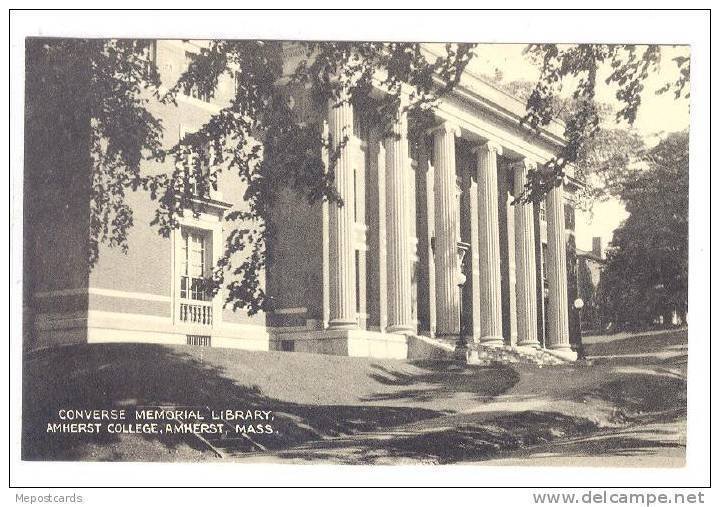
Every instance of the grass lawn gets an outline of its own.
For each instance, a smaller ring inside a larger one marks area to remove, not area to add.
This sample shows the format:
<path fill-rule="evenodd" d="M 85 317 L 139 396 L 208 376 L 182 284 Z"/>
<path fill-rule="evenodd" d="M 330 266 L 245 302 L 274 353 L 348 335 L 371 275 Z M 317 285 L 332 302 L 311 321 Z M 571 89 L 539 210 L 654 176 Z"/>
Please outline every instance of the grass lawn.
<path fill-rule="evenodd" d="M 347 463 L 452 462 L 484 460 L 564 439 L 577 438 L 641 424 L 685 421 L 686 331 L 645 337 L 639 336 L 588 343 L 588 353 L 596 358 L 593 363 L 541 368 L 532 366 L 474 367 L 436 361 L 412 362 L 277 352 L 252 352 L 222 349 L 136 344 L 79 345 L 34 353 L 25 357 L 23 383 L 23 458 L 33 460 L 95 460 L 182 461 L 219 460 L 192 436 L 146 435 L 54 435 L 44 430 L 60 408 L 106 408 L 144 405 L 205 406 L 218 409 L 273 410 L 275 434 L 257 437 L 268 452 L 236 455 L 235 459 L 308 462 L 318 460 Z M 674 446 L 684 451 L 684 441 Z"/>

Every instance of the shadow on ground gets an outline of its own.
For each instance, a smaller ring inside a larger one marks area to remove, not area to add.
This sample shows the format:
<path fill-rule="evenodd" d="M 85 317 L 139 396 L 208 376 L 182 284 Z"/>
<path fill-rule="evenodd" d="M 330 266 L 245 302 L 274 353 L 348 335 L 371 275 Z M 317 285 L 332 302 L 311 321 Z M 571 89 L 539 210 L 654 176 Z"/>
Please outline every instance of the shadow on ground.
<path fill-rule="evenodd" d="M 536 446 L 555 446 L 557 442 L 575 439 L 575 446 L 559 449 L 559 456 L 623 456 L 662 451 L 661 447 L 684 449 L 684 433 L 660 429 L 663 424 L 676 425 L 685 418 L 685 384 L 683 379 L 649 373 L 616 373 L 610 381 L 587 384 L 566 392 L 567 396 L 557 395 L 534 400 L 538 410 L 523 409 L 531 403 L 526 400 L 516 403 L 498 401 L 488 406 L 489 410 L 440 416 L 433 419 L 405 424 L 390 431 L 310 443 L 277 454 L 279 460 L 307 461 L 322 460 L 350 464 L 378 464 L 408 461 L 444 464 L 467 461 L 482 461 Z M 663 442 L 663 430 L 670 437 Z M 610 430 L 601 437 L 594 436 Z"/>
<path fill-rule="evenodd" d="M 45 433 L 46 423 L 56 421 L 59 408 L 90 409 L 147 406 L 188 406 L 220 409 L 273 410 L 273 435 L 252 435 L 268 451 L 254 454 L 239 452 L 233 459 L 306 462 L 323 461 L 352 464 L 421 462 L 446 463 L 489 460 L 531 452 L 558 455 L 565 465 L 584 457 L 627 457 L 684 453 L 686 405 L 686 335 L 672 333 L 665 336 L 632 337 L 587 344 L 592 363 L 543 368 L 526 365 L 482 367 L 435 361 L 410 362 L 268 352 L 251 352 L 140 344 L 81 345 L 30 354 L 24 360 L 22 453 L 25 460 L 84 460 L 193 461 L 216 458 L 192 436 L 146 435 L 56 435 Z"/>
<path fill-rule="evenodd" d="M 422 369 L 422 373 L 411 374 L 403 372 L 394 371 L 380 365 L 372 365 L 373 370 L 370 376 L 378 383 L 395 388 L 394 390 L 365 397 L 362 401 L 393 400 L 405 400 L 428 401 L 439 398 L 448 398 L 460 393 L 469 393 L 477 399 L 485 399 L 494 397 L 505 392 L 517 383 L 519 376 L 518 372 L 508 366 L 481 367 L 464 365 L 456 362 L 430 361 L 413 361 L 412 364 Z M 418 385 L 429 386 L 423 389 L 417 389 Z"/>
<path fill-rule="evenodd" d="M 377 433 L 366 437 L 362 435 L 350 439 L 325 441 L 278 453 L 281 460 L 309 461 L 323 460 L 349 464 L 395 464 L 409 461 L 441 464 L 488 459 L 502 451 L 517 449 L 550 441 L 559 436 L 585 433 L 593 430 L 596 425 L 585 419 L 551 411 L 524 411 L 526 412 L 504 414 L 491 419 L 475 423 L 469 421 L 437 426 L 424 430 L 401 431 L 397 429 L 387 434 Z"/>
<path fill-rule="evenodd" d="M 641 358 L 646 357 L 651 359 L 665 353 L 673 355 L 679 355 L 683 352 L 687 353 L 687 328 L 658 334 L 651 334 L 616 338 L 612 335 L 605 335 L 583 338 L 590 342 L 585 344 L 585 351 L 588 356 L 601 357 L 608 359 L 627 357 Z"/>
<path fill-rule="evenodd" d="M 686 406 L 686 336 L 682 332 L 668 336 L 632 337 L 590 348 L 591 353 L 607 355 L 595 364 L 581 364 L 542 369 L 520 365 L 504 368 L 513 372 L 495 376 L 492 370 L 473 372 L 474 377 L 465 379 L 460 367 L 454 380 L 485 388 L 495 396 L 478 403 L 474 409 L 398 426 L 390 431 L 313 443 L 276 454 L 278 459 L 299 462 L 321 460 L 352 464 L 413 462 L 442 463 L 491 461 L 516 454 L 519 458 L 533 452 L 556 457 L 555 465 L 594 463 L 604 466 L 637 466 L 632 458 L 645 457 L 657 459 L 642 462 L 642 466 L 676 466 L 684 458 Z M 379 370 L 375 374 L 380 382 L 400 386 L 412 386 L 413 379 Z M 418 393 L 401 389 L 381 398 L 418 399 Z M 503 379 L 512 379 L 511 385 L 503 385 Z M 513 464 L 523 464 L 521 458 Z M 602 461 L 589 460 L 597 457 Z"/>
<path fill-rule="evenodd" d="M 513 370 L 482 371 L 478 368 L 453 367 L 447 363 L 422 362 L 409 365 L 401 362 L 378 364 L 368 361 L 365 369 L 343 377 L 343 358 L 330 359 L 328 368 L 338 368 L 330 373 L 336 383 L 362 384 L 366 391 L 374 391 L 373 395 L 338 404 L 337 393 L 329 393 L 326 401 L 320 389 L 312 403 L 300 403 L 265 395 L 261 386 L 237 382 L 238 375 L 207 359 L 217 351 L 202 352 L 197 348 L 126 344 L 103 344 L 74 346 L 35 353 L 26 357 L 24 366 L 22 450 L 24 460 L 135 460 L 200 459 L 208 450 L 193 436 L 88 434 L 47 434 L 47 422 L 61 422 L 58 418 L 58 409 L 83 409 L 126 408 L 131 412 L 138 406 L 208 407 L 217 409 L 272 410 L 275 415 L 273 435 L 253 435 L 254 440 L 269 449 L 286 449 L 305 442 L 378 430 L 449 414 L 447 399 L 455 395 L 469 397 L 492 397 L 511 387 L 518 377 Z M 293 368 L 275 371 L 272 379 L 260 379 L 272 392 L 291 393 L 291 385 L 299 381 L 300 376 L 312 376 L 313 355 L 300 358 L 310 367 L 299 368 L 296 354 L 220 351 L 252 369 L 261 360 L 289 361 Z M 144 451 L 133 448 L 139 438 L 144 441 Z M 406 402 L 393 407 L 393 402 L 402 399 Z M 234 368 L 244 369 L 242 364 L 234 364 Z M 317 364 L 329 359 L 320 357 Z"/>

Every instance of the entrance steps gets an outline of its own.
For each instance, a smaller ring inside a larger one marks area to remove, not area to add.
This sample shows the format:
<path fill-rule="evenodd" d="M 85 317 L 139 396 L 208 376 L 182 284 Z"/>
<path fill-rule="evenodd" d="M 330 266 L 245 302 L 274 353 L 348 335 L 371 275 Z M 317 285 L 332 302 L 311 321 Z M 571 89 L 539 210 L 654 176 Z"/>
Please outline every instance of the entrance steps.
<path fill-rule="evenodd" d="M 468 353 L 467 364 L 482 365 L 513 364 L 532 364 L 538 366 L 545 366 L 566 364 L 573 361 L 562 358 L 542 348 L 528 347 L 514 347 L 506 345 L 498 346 L 494 346 L 472 345 Z"/>
<path fill-rule="evenodd" d="M 458 348 L 454 339 L 433 338 L 419 335 L 408 336 L 408 360 L 428 359 L 462 361 L 468 364 L 479 365 L 518 364 L 531 364 L 539 366 L 544 366 L 566 364 L 573 361 L 571 357 L 563 357 L 546 349 L 531 347 L 521 347 L 505 345 L 497 346 L 488 346 L 471 343 L 465 350 Z"/>

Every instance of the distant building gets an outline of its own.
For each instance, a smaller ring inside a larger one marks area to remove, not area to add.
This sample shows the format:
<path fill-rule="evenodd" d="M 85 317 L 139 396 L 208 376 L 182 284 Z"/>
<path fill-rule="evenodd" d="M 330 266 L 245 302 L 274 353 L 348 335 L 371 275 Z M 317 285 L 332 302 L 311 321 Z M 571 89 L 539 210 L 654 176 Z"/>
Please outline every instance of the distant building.
<path fill-rule="evenodd" d="M 58 97 L 27 96 L 33 111 L 26 130 L 25 209 L 25 322 L 30 348 L 81 342 L 149 342 L 403 358 L 410 356 L 415 334 L 442 341 L 463 339 L 481 344 L 544 348 L 570 360 L 569 325 L 574 289 L 568 286 L 567 238 L 573 236 L 574 214 L 571 196 L 579 184 L 571 177 L 549 194 L 542 205 L 510 205 L 523 189 L 529 169 L 550 159 L 564 143 L 562 123 L 552 122 L 536 137 L 518 122 L 525 115 L 525 104 L 466 72 L 457 88 L 437 107 L 435 129 L 418 138 L 408 138 L 407 118 L 401 114 L 395 128 L 397 135 L 384 139 L 363 113 L 347 105 L 315 108 L 301 90 L 292 90 L 298 111 L 310 121 L 323 122 L 332 141 L 350 135 L 336 166 L 336 185 L 346 205 L 311 204 L 288 189 L 281 202 L 271 211 L 269 261 L 261 282 L 275 304 L 274 312 L 250 316 L 223 307 L 223 293 L 211 299 L 199 288 L 198 280 L 208 275 L 220 255 L 229 232 L 224 215 L 244 208 L 244 185 L 230 173 L 222 174 L 217 192 L 196 196 L 202 211 L 199 218 L 188 212 L 170 238 L 162 238 L 150 225 L 156 205 L 141 191 L 126 195 L 135 213 L 127 253 L 102 246 L 97 266 L 89 270 L 84 241 L 88 234 L 90 155 L 82 137 L 89 127 L 86 117 L 62 121 L 42 116 L 44 104 Z M 177 106 L 155 104 L 153 112 L 162 119 L 168 146 L 203 124 L 233 94 L 233 77 L 223 76 L 213 99 L 192 91 L 178 97 Z M 156 42 L 151 57 L 156 60 L 163 83 L 174 83 L 198 46 L 191 42 L 164 40 Z M 581 253 L 580 274 L 596 280 L 595 258 Z M 168 171 L 167 167 L 147 162 L 144 171 Z"/>

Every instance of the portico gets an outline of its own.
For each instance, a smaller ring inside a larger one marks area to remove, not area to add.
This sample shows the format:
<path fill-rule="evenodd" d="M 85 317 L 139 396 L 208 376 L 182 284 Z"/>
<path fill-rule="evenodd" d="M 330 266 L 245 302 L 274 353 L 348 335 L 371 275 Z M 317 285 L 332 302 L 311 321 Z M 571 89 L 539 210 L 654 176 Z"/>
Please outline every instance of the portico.
<path fill-rule="evenodd" d="M 536 227 L 540 206 L 514 202 L 522 194 L 530 171 L 552 155 L 551 146 L 533 146 L 529 135 L 519 135 L 514 125 L 502 130 L 480 114 L 465 122 L 452 103 L 439 107 L 436 126 L 419 139 L 408 140 L 408 115 L 399 108 L 390 135 L 383 139 L 360 121 L 349 103 L 328 105 L 327 119 L 332 150 L 344 135 L 350 139 L 342 148 L 335 167 L 336 187 L 345 205 L 327 204 L 328 224 L 327 331 L 336 340 L 360 343 L 365 339 L 389 343 L 401 354 L 403 340 L 419 335 L 453 346 L 470 346 L 540 348 L 544 342 L 549 352 L 565 359 L 575 359 L 569 345 L 565 245 L 565 185 L 559 185 L 545 199 L 546 221 L 543 226 L 548 248 L 539 248 Z M 538 248 L 548 282 L 547 309 L 538 296 Z M 357 215 L 358 186 L 369 201 L 365 203 L 371 215 Z M 320 329 L 300 332 L 308 340 L 321 339 Z M 360 250 L 367 253 L 368 264 L 362 269 L 358 266 Z M 360 307 L 375 309 L 379 315 L 358 315 Z M 373 242 L 355 232 L 360 228 L 378 240 Z M 540 317 L 547 322 L 547 329 L 538 325 Z M 368 298 L 367 304 L 361 305 L 356 298 Z M 463 116 L 470 114 L 473 108 L 465 108 Z M 542 343 L 538 331 L 545 333 Z M 366 280 L 357 279 L 365 272 Z"/>

